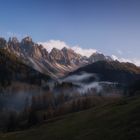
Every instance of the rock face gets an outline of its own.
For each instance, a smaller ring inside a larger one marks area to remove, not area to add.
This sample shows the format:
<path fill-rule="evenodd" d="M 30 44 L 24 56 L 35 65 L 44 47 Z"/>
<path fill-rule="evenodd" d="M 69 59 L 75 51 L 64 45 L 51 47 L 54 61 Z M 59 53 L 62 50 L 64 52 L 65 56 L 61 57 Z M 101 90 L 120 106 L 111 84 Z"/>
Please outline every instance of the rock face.
<path fill-rule="evenodd" d="M 66 63 L 65 57 L 62 51 L 58 49 L 55 48 L 54 47 L 50 53 L 49 57 L 52 62 L 56 62 L 60 64 L 65 65 Z"/>
<path fill-rule="evenodd" d="M 21 49 L 19 46 L 20 46 L 20 44 L 17 38 L 15 37 L 11 38 L 9 38 L 8 45 L 7 44 L 8 49 L 17 54 L 18 55 L 20 55 Z"/>
<path fill-rule="evenodd" d="M 50 53 L 48 53 L 46 49 L 41 45 L 38 44 L 34 42 L 33 41 L 31 37 L 26 37 L 21 40 L 21 42 L 20 43 L 16 37 L 9 38 L 9 39 L 8 43 L 4 38 L 0 38 L 0 47 L 2 47 L 6 49 L 11 53 L 13 53 L 17 55 L 24 63 L 32 67 L 42 73 L 50 74 L 50 75 L 54 77 L 58 77 L 63 76 L 69 72 L 70 72 L 77 69 L 78 68 L 94 62 L 102 60 L 111 61 L 112 59 L 103 55 L 104 54 L 96 53 L 92 54 L 88 59 L 87 57 L 79 54 L 78 54 L 71 49 L 64 47 L 64 48 L 60 50 L 55 48 L 52 49 Z"/>
<path fill-rule="evenodd" d="M 89 61 L 92 63 L 98 61 L 102 61 L 106 60 L 106 58 L 103 54 L 95 53 L 93 54 L 89 57 Z"/>

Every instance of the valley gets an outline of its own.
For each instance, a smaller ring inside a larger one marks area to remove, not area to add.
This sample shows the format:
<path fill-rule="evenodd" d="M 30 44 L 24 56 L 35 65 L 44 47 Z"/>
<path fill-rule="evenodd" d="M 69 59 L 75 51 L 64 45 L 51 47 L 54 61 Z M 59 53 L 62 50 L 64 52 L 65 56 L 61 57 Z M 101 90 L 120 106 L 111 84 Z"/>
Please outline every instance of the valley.
<path fill-rule="evenodd" d="M 0 140 L 140 140 L 140 47 L 140 0 L 0 0 Z"/>
<path fill-rule="evenodd" d="M 42 46 L 33 42 L 30 37 L 26 37 L 19 42 L 16 38 L 10 38 L 8 42 L 2 38 L 0 40 L 0 111 L 0 138 L 6 140 L 19 139 L 38 139 L 42 135 L 37 136 L 35 135 L 43 133 L 42 139 L 66 139 L 66 137 L 74 139 L 102 139 L 107 134 L 106 139 L 111 139 L 119 133 L 114 126 L 121 121 L 128 123 L 121 119 L 122 115 L 126 115 L 132 112 L 130 105 L 134 103 L 134 111 L 139 100 L 140 91 L 139 87 L 140 73 L 140 68 L 134 64 L 115 61 L 108 56 L 106 56 L 100 53 L 94 53 L 88 58 L 76 53 L 72 50 L 65 47 L 61 50 L 55 49 L 54 47 L 50 53 Z M 120 139 L 127 138 L 120 134 L 120 137 L 115 137 Z M 128 105 L 128 110 L 122 114 L 123 107 L 125 110 Z M 95 127 L 97 127 L 99 132 L 102 131 L 102 135 L 100 136 Z M 110 129 L 112 126 L 114 130 L 112 134 Z M 110 115 L 109 120 L 104 116 Z M 117 115 L 111 114 L 113 111 Z M 125 131 L 126 135 L 128 133 L 126 129 Z M 126 117 L 126 121 L 130 119 Z M 108 124 L 111 120 L 112 124 Z M 129 128 L 126 123 L 126 127 Z M 137 133 L 133 135 L 137 135 Z"/>

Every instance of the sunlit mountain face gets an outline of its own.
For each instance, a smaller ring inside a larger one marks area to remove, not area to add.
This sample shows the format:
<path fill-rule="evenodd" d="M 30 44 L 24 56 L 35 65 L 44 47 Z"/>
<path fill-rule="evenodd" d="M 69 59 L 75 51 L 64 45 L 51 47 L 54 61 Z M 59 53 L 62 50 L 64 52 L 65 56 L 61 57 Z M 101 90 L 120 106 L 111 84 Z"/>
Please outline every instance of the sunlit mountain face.
<path fill-rule="evenodd" d="M 12 53 L 18 57 L 20 59 L 26 64 L 32 67 L 42 73 L 50 74 L 53 77 L 58 77 L 63 76 L 69 72 L 73 71 L 78 68 L 85 65 L 98 61 L 104 60 L 108 61 L 112 61 L 112 58 L 108 56 L 106 56 L 100 53 L 96 52 L 95 52 L 90 56 L 89 57 L 76 53 L 73 49 L 65 47 L 65 46 L 60 50 L 56 48 L 52 48 L 50 52 L 47 51 L 47 46 L 43 47 L 45 46 L 36 43 L 32 41 L 32 38 L 28 37 L 26 37 L 19 42 L 17 38 L 13 37 L 14 38 L 10 38 L 9 41 L 4 40 L 6 39 L 1 38 L 1 48 L 4 48 L 11 53 Z"/>

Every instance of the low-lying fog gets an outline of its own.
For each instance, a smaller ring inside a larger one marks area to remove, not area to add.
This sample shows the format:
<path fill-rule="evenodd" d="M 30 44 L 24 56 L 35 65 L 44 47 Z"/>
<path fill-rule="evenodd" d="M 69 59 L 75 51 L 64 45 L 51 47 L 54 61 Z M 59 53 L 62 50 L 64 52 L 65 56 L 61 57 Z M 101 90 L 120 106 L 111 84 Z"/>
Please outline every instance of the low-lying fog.
<path fill-rule="evenodd" d="M 115 83 L 104 81 L 100 81 L 99 76 L 96 74 L 94 74 L 82 72 L 82 73 L 76 75 L 72 75 L 62 79 L 59 79 L 58 82 L 51 81 L 48 83 L 43 83 L 41 87 L 37 86 L 19 83 L 14 83 L 4 92 L 6 93 L 0 92 L 0 108 L 18 110 L 24 109 L 26 101 L 27 97 L 30 103 L 32 96 L 39 96 L 42 94 L 47 94 L 48 92 L 49 91 L 54 97 L 55 99 L 55 96 L 60 96 L 58 95 L 62 93 L 66 96 L 68 96 L 71 98 L 75 97 L 74 93 L 78 94 L 77 93 L 81 96 L 87 94 L 93 94 L 98 95 L 98 94 L 107 96 L 120 94 L 120 89 L 116 89 L 117 83 Z M 48 85 L 49 89 L 49 90 L 47 88 L 44 90 L 45 85 L 47 87 Z M 64 82 L 65 83 L 67 83 L 67 86 L 65 86 Z M 63 85 L 64 83 L 64 86 L 61 85 Z"/>
<path fill-rule="evenodd" d="M 116 86 L 118 84 L 116 83 L 104 81 L 100 81 L 100 79 L 98 75 L 96 74 L 82 72 L 82 73 L 76 75 L 76 74 L 69 76 L 60 80 L 60 82 L 70 82 L 76 85 L 78 85 L 78 86 L 77 90 L 81 93 L 83 93 L 81 94 L 87 93 L 91 90 L 93 89 L 97 92 L 95 93 L 99 93 L 103 91 L 104 91 L 104 87 L 107 86 L 112 87 L 112 88 Z"/>

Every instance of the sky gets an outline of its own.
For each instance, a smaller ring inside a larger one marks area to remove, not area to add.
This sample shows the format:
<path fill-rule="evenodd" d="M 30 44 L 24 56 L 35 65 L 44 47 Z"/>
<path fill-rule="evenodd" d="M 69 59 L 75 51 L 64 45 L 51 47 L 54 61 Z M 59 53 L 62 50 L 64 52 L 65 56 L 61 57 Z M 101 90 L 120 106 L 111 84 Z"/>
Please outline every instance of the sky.
<path fill-rule="evenodd" d="M 140 0 L 0 0 L 0 36 L 4 37 L 7 39 L 11 36 L 16 36 L 20 39 L 28 35 L 32 37 L 35 42 L 39 42 L 45 45 L 52 43 L 51 45 L 58 44 L 57 46 L 65 45 L 70 46 L 76 50 L 81 52 L 85 49 L 85 53 L 89 54 L 93 51 L 98 51 L 111 56 L 122 61 L 129 60 L 139 65 L 140 65 L 140 7 Z"/>

